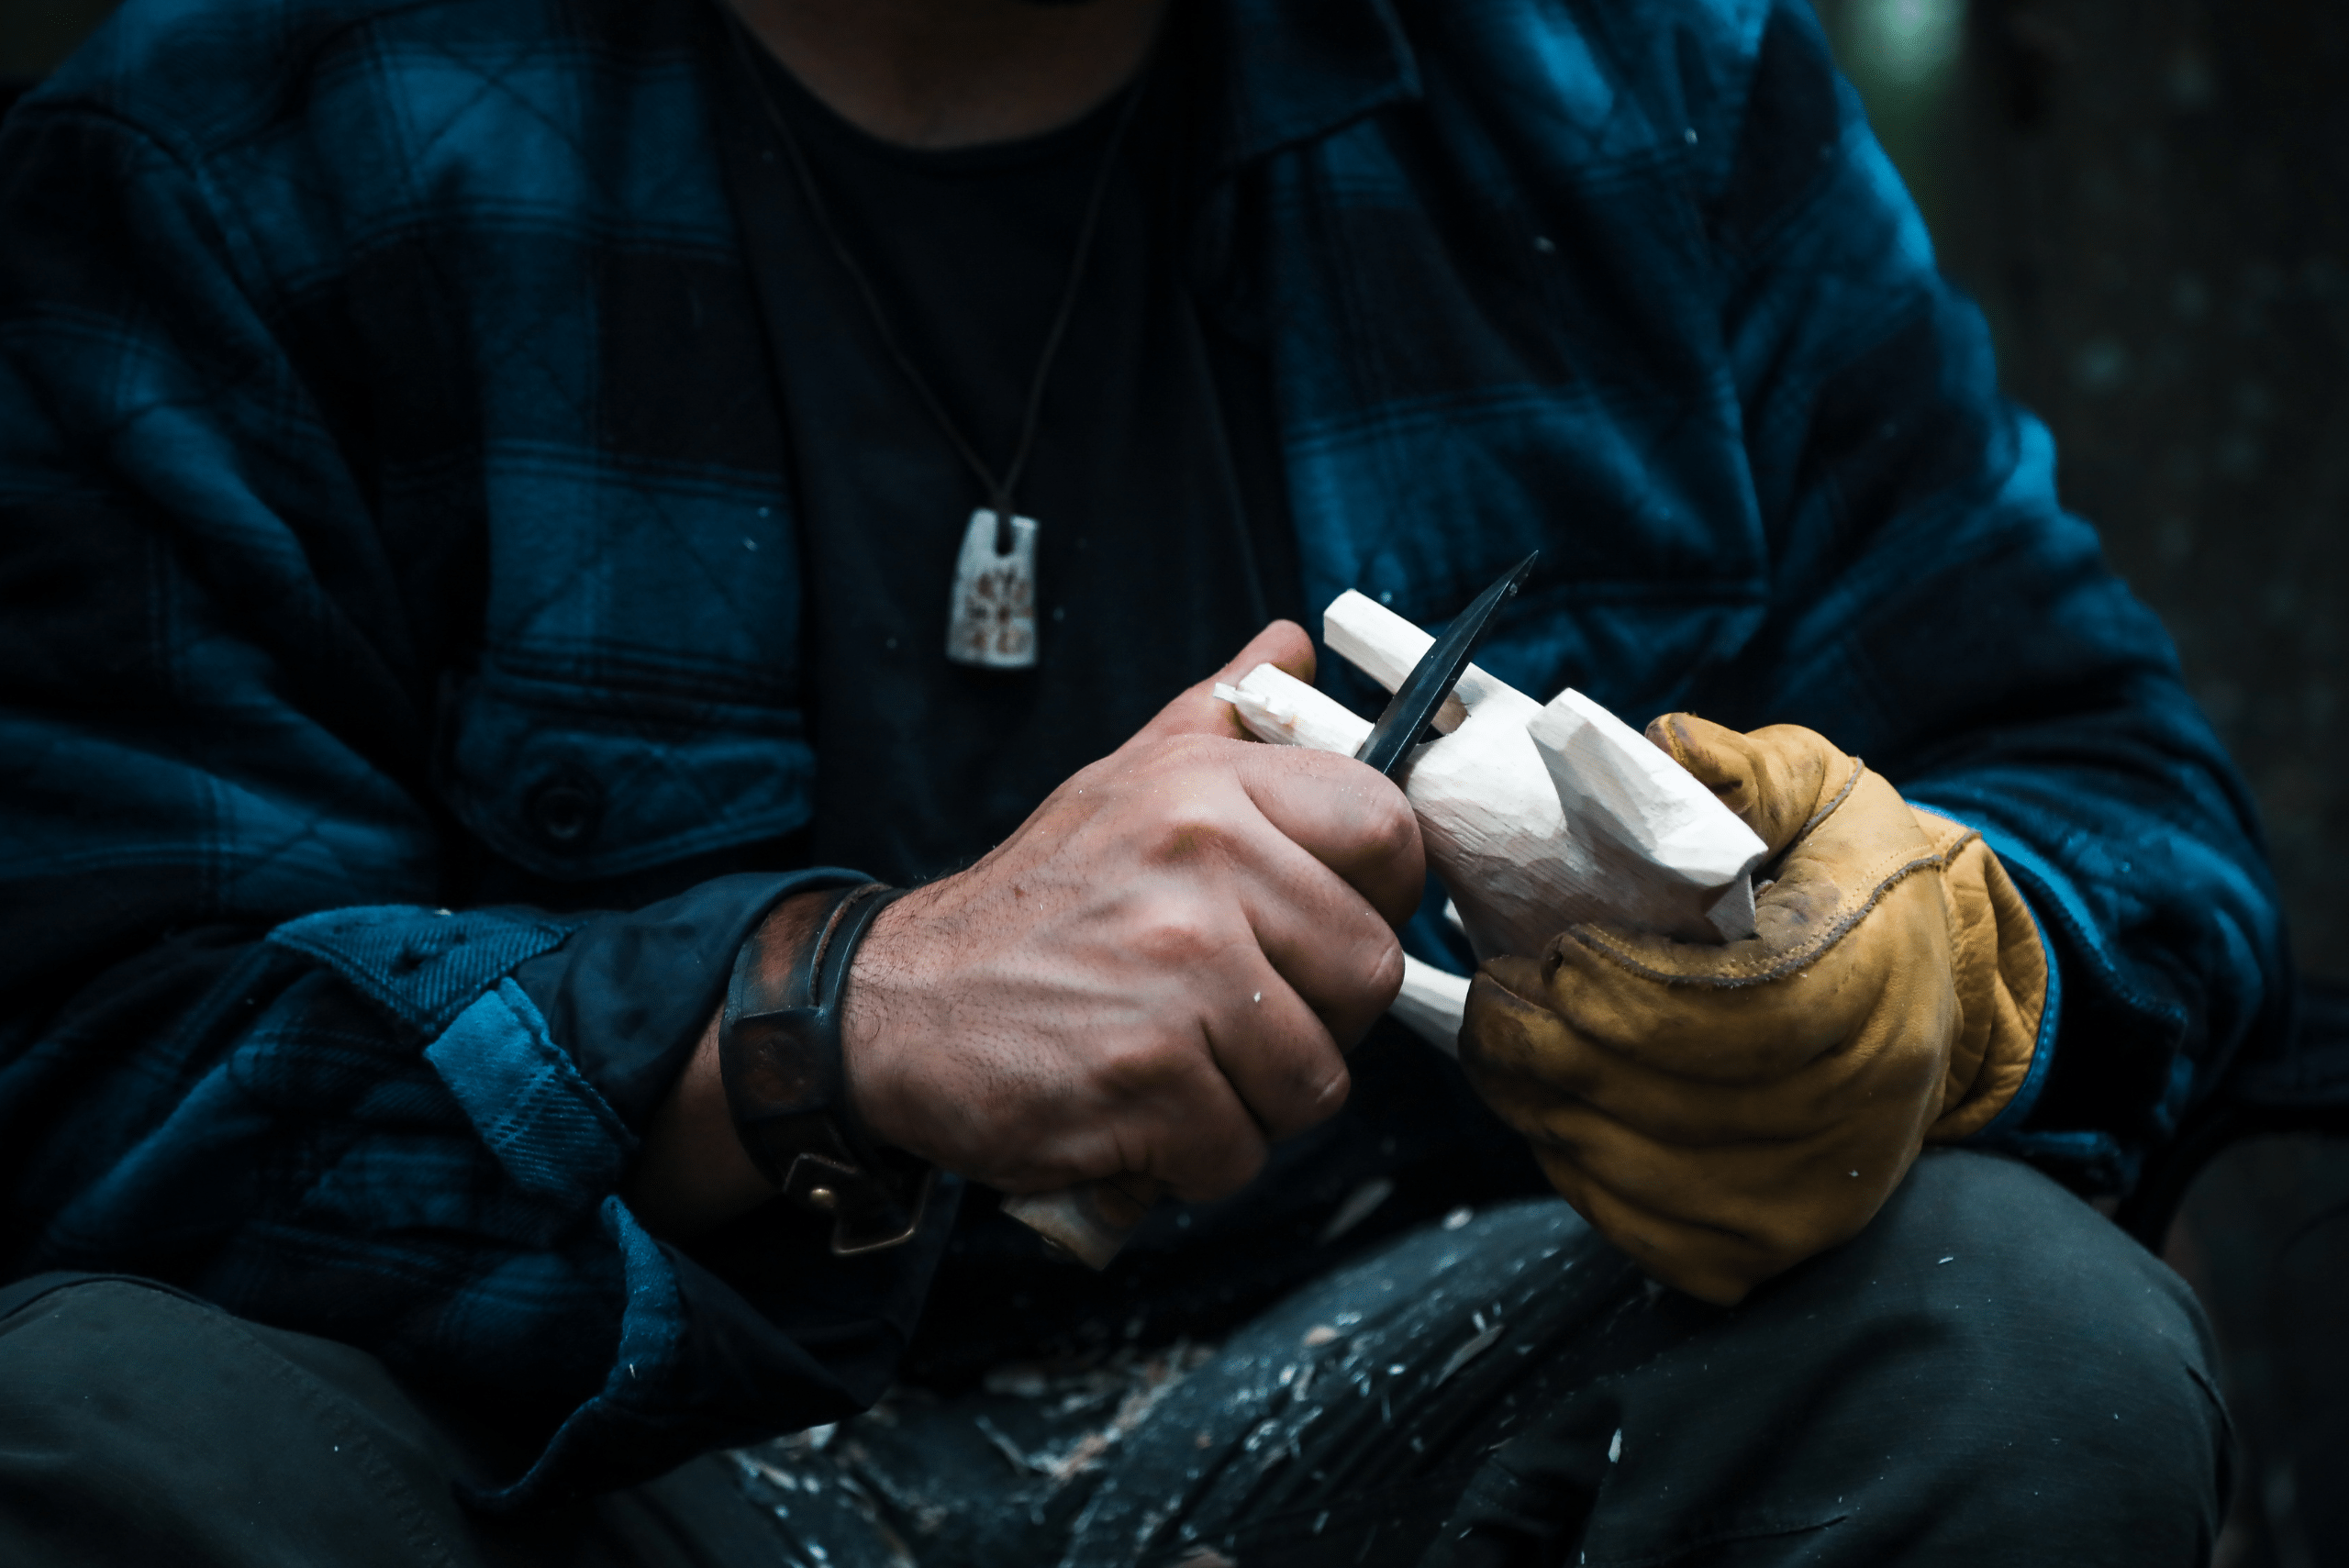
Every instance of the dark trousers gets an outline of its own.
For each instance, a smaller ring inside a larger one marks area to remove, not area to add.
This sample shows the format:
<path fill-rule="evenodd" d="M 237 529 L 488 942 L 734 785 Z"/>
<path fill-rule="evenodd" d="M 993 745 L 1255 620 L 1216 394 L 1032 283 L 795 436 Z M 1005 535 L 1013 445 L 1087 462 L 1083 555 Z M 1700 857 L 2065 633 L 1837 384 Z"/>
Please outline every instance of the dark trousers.
<path fill-rule="evenodd" d="M 1181 1563 L 1319 1568 L 1325 1564 L 2192 1564 L 2208 1560 L 2221 1517 L 2227 1436 L 2201 1316 L 2177 1278 L 2087 1208 L 2026 1167 L 1974 1153 L 1932 1153 L 1865 1235 L 1722 1312 L 1651 1285 L 1559 1203 L 1520 1203 L 1417 1232 L 1303 1290 L 1212 1351 L 1163 1349 L 1085 1367 L 1016 1368 L 953 1397 L 907 1391 L 830 1436 L 698 1461 L 657 1482 L 562 1512 L 494 1521 L 468 1514 L 450 1491 L 462 1449 L 362 1351 L 247 1323 L 144 1281 L 50 1275 L 0 1292 L 0 1562 L 15 1565 L 243 1564 L 739 1568 Z"/>

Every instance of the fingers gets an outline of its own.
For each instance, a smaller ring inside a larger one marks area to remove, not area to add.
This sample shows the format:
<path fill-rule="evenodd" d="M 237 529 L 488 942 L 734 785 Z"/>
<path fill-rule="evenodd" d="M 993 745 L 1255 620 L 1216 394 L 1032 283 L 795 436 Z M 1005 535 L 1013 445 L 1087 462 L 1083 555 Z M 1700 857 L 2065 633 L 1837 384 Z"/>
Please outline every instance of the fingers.
<path fill-rule="evenodd" d="M 1415 912 L 1425 888 L 1425 859 L 1417 817 L 1401 789 L 1372 770 L 1345 757 L 1298 749 L 1252 747 L 1231 760 L 1237 780 L 1272 828 L 1353 888 L 1392 926 L 1398 928 Z"/>
<path fill-rule="evenodd" d="M 1402 954 L 1394 932 L 1417 906 L 1426 876 L 1416 817 L 1397 789 L 1350 760 L 1305 751 L 1251 747 L 1233 758 L 1235 772 L 1259 831 L 1242 834 L 1236 857 L 1247 873 L 1239 888 L 1257 943 L 1272 967 L 1341 1047 L 1351 1047 L 1390 1005 L 1402 981 Z"/>
<path fill-rule="evenodd" d="M 1633 1206 L 1593 1180 L 1575 1162 L 1549 1151 L 1536 1149 L 1536 1157 L 1554 1187 L 1575 1209 L 1652 1277 L 1712 1305 L 1724 1307 L 1738 1305 L 1755 1284 L 1787 1266 L 1767 1251 L 1741 1236 L 1696 1226 Z"/>
<path fill-rule="evenodd" d="M 1210 1041 L 1207 1052 L 1195 1052 L 1173 1083 L 1152 1073 L 1116 1100 L 1116 1113 L 1099 1124 L 1111 1135 L 1112 1147 L 1094 1168 L 1103 1173 L 1136 1173 L 1152 1178 L 1186 1202 L 1212 1201 L 1236 1192 L 1255 1177 L 1269 1156 L 1269 1138 L 1233 1082 L 1205 1061 L 1213 1049 Z"/>
<path fill-rule="evenodd" d="M 1341 886 L 1325 917 L 1306 913 L 1291 900 L 1250 900 L 1249 918 L 1269 966 L 1341 1051 L 1357 1044 L 1392 1004 L 1404 976 L 1400 940 L 1377 913 Z"/>
<path fill-rule="evenodd" d="M 1718 1152 L 1693 1153 L 1650 1142 L 1587 1109 L 1532 1142 L 1534 1152 L 1556 1188 L 1601 1230 L 1656 1277 L 1718 1305 L 1733 1304 L 1756 1284 L 1859 1233 L 1880 1208 L 1914 1160 L 1916 1147 L 1852 1146 L 1822 1137 L 1790 1168 L 1782 1155 L 1724 1162 Z"/>
<path fill-rule="evenodd" d="M 1267 963 L 1260 983 L 1229 994 L 1208 1019 L 1210 1048 L 1217 1066 L 1264 1135 L 1275 1142 L 1319 1124 L 1343 1106 L 1352 1084 L 1338 1040 L 1317 1010 Z"/>
<path fill-rule="evenodd" d="M 1326 869 L 1300 853 L 1289 884 L 1276 889 L 1253 888 L 1242 893 L 1243 906 L 1258 945 L 1270 966 L 1342 1049 L 1352 1049 L 1392 1003 L 1402 984 L 1403 963 L 1400 942 L 1383 915 Z"/>
<path fill-rule="evenodd" d="M 1243 888 L 1237 912 L 1170 879 L 1124 941 L 1129 956 L 1155 973 L 1181 977 L 1180 991 L 1198 1019 L 1205 1047 L 1199 1071 L 1236 1095 L 1251 1128 L 1280 1139 L 1319 1123 L 1342 1106 L 1350 1083 L 1339 1042 L 1353 1036 L 1333 1032 L 1331 1015 L 1340 1029 L 1364 1030 L 1395 988 L 1383 981 L 1379 955 L 1396 940 L 1382 920 L 1324 869 L 1287 846 L 1304 875 L 1327 884 L 1322 896 L 1342 905 L 1347 923 L 1362 929 L 1352 949 L 1369 957 L 1324 959 L 1300 989 L 1266 952 L 1244 908 L 1252 903 L 1277 909 L 1285 901 Z M 1161 1062 L 1138 1058 L 1137 1068 L 1163 1077 L 1136 1077 L 1119 1097 L 1124 1105 L 1152 1108 L 1176 1106 L 1207 1095 L 1207 1088 L 1184 1078 L 1181 1050 Z M 1197 1114 L 1185 1109 L 1178 1118 L 1182 1138 L 1197 1141 L 1207 1135 Z M 1152 1167 L 1153 1173 L 1198 1183 L 1204 1177 Z M 1330 935 L 1324 948 L 1345 948 L 1343 940 Z M 1399 948 L 1393 965 L 1399 982 Z"/>
<path fill-rule="evenodd" d="M 1167 758 L 1168 775 L 1148 787 L 1177 798 L 1153 814 L 1152 842 L 1143 859 L 1152 881 L 1134 887 L 1141 930 L 1126 944 L 1130 956 L 1156 973 L 1183 975 L 1190 1001 L 1207 1020 L 1216 1060 L 1262 1126 L 1280 1137 L 1319 1122 L 1342 1104 L 1346 1083 L 1341 1049 L 1361 1037 L 1391 1002 L 1401 983 L 1401 950 L 1386 914 L 1267 817 L 1234 774 L 1233 763 L 1268 757 L 1275 775 L 1294 761 L 1337 779 L 1317 786 L 1358 789 L 1366 771 L 1340 759 L 1202 740 L 1186 743 Z M 1374 835 L 1396 836 L 1384 804 L 1373 801 Z M 1408 849 L 1416 850 L 1416 828 L 1403 806 Z M 1202 749 L 1215 765 L 1202 772 L 1194 766 Z"/>
<path fill-rule="evenodd" d="M 1144 1189 L 1155 1183 L 1187 1201 L 1211 1201 L 1240 1190 L 1260 1172 L 1269 1154 L 1269 1139 L 1227 1079 L 1206 1062 L 1204 1050 L 1196 1047 L 1185 1062 L 1162 1054 L 1154 1061 L 1094 1061 L 1088 1074 L 1088 1112 L 1064 1120 L 1050 1149 L 1029 1146 L 1000 1166 L 966 1168 L 962 1173 L 1008 1193 L 1062 1188 L 1083 1180 L 1119 1180 Z"/>
<path fill-rule="evenodd" d="M 1316 671 L 1316 654 L 1309 636 L 1295 621 L 1275 620 L 1262 630 L 1218 673 L 1189 688 L 1165 706 L 1138 734 L 1137 738 L 1199 734 L 1244 740 L 1251 739 L 1230 706 L 1213 696 L 1213 688 L 1219 682 L 1235 684 L 1260 663 L 1270 663 L 1309 684 Z"/>

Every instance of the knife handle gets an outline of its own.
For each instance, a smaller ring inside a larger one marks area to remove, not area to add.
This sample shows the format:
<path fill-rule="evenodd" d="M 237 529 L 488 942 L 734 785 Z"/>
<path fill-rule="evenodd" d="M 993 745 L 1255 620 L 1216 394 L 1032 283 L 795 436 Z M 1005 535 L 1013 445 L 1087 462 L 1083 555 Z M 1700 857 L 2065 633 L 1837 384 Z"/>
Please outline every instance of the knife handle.
<path fill-rule="evenodd" d="M 1149 1178 L 1130 1175 L 1085 1182 L 1057 1190 L 1005 1196 L 1000 1207 L 1005 1214 L 1039 1233 L 1049 1244 L 1097 1271 L 1106 1269 L 1164 1190 Z"/>

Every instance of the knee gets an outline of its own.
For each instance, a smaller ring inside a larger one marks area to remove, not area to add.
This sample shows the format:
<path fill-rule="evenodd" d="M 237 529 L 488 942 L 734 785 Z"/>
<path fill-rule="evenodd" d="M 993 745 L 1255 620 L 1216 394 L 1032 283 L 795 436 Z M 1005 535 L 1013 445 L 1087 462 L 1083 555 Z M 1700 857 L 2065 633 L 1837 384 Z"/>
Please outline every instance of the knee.
<path fill-rule="evenodd" d="M 1807 1264 L 1753 1304 L 1765 1314 L 1828 1315 L 1842 1325 L 1819 1398 L 1854 1445 L 1900 1457 L 1920 1496 L 1972 1514 L 1979 1546 L 1998 1561 L 2199 1561 L 2210 1550 L 2221 1515 L 2229 1433 L 2216 1390 L 2209 1326 L 2182 1280 L 2116 1227 L 2045 1177 L 2015 1162 L 1962 1151 L 1929 1152 L 1870 1229 L 1846 1247 Z"/>
<path fill-rule="evenodd" d="M 2034 1365 L 2048 1380 L 2025 1396 L 2056 1397 L 2060 1388 L 2154 1382 L 2210 1385 L 2214 1346 L 2204 1315 L 2182 1279 L 2110 1221 L 2049 1178 L 2016 1161 L 1963 1151 L 1928 1151 L 1869 1230 L 1842 1249 L 1816 1260 L 1788 1282 L 1798 1295 L 1836 1296 L 1856 1325 L 1883 1320 L 1981 1371 Z"/>
<path fill-rule="evenodd" d="M 351 1348 L 253 1326 L 161 1285 L 121 1278 L 50 1276 L 0 1292 L 0 1391 L 10 1440 L 0 1446 L 0 1562 L 27 1564 L 322 1560 L 321 1542 L 367 1541 L 374 1553 L 336 1551 L 333 1561 L 422 1561 L 463 1531 L 430 1435 L 372 1359 Z"/>

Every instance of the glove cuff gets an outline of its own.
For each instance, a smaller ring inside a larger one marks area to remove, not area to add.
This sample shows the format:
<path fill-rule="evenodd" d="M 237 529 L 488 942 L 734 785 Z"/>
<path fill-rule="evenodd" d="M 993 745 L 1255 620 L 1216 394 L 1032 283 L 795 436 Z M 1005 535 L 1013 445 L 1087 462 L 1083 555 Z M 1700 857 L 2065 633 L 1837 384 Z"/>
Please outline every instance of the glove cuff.
<path fill-rule="evenodd" d="M 1975 830 L 1929 811 L 1911 806 L 1920 827 L 1944 859 L 1943 887 L 1950 923 L 1954 979 L 1960 1009 L 1959 1026 L 1953 1042 L 1941 1113 L 1926 1130 L 1928 1142 L 1949 1142 L 1977 1133 L 2002 1111 L 2029 1077 L 2043 1025 L 2051 970 L 2036 921 L 1997 855 Z"/>

